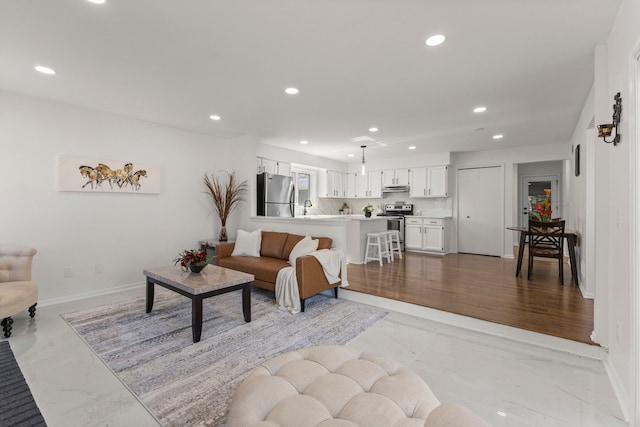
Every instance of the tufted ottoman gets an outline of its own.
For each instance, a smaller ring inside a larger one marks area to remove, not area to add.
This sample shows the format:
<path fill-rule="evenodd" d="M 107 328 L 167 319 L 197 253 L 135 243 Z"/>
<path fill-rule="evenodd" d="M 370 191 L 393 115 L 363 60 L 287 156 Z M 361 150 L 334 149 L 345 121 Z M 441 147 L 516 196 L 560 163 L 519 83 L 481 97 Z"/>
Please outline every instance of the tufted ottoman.
<path fill-rule="evenodd" d="M 238 389 L 233 400 L 228 419 L 228 427 L 272 427 L 279 426 L 302 427 L 312 426 L 331 427 L 361 427 L 488 426 L 483 420 L 462 406 L 449 404 L 441 404 L 424 381 L 410 370 L 389 359 L 378 357 L 346 346 L 317 346 L 286 353 L 269 360 L 254 370 Z"/>

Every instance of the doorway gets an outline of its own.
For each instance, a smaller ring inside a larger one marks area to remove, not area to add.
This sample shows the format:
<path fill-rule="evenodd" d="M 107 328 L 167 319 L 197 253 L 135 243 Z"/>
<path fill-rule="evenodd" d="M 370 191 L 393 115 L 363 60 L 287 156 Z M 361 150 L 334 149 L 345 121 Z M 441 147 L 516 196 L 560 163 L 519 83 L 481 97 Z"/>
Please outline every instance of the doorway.
<path fill-rule="evenodd" d="M 503 168 L 500 166 L 458 169 L 458 252 L 463 253 L 494 256 L 501 257 L 503 252 L 503 196 L 504 190 Z"/>
<path fill-rule="evenodd" d="M 558 188 L 559 186 L 559 175 L 547 175 L 543 176 L 522 176 L 521 181 L 520 202 L 519 211 L 521 214 L 519 220 L 519 226 L 527 228 L 529 219 L 536 219 L 536 206 L 540 205 L 543 200 L 547 200 L 551 203 L 552 217 L 556 218 L 561 216 L 559 209 L 560 205 Z"/>

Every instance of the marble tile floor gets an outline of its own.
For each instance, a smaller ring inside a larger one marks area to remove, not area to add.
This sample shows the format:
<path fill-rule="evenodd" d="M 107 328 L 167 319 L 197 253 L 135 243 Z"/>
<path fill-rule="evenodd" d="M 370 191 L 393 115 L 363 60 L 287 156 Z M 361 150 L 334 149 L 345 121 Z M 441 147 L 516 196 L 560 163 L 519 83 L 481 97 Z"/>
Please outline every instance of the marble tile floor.
<path fill-rule="evenodd" d="M 495 426 L 626 426 L 605 371 L 602 361 L 445 324 L 397 312 L 391 312 L 386 318 L 360 336 L 350 345 L 394 359 L 418 373 L 429 385 L 441 402 L 456 402 L 467 406 Z M 9 341 L 36 401 L 49 427 L 98 426 L 158 426 L 157 422 L 119 380 L 93 353 L 59 315 L 91 307 L 143 296 L 145 288 L 139 287 L 127 291 L 39 308 L 35 322 L 26 315 L 16 315 L 13 334 Z"/>

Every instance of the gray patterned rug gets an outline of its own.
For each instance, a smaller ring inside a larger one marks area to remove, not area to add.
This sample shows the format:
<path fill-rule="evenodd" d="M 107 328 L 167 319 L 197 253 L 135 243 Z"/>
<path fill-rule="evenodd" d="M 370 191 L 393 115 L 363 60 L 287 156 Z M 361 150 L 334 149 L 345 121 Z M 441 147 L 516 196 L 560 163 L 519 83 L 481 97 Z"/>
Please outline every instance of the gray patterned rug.
<path fill-rule="evenodd" d="M 164 426 L 223 426 L 235 389 L 254 367 L 278 354 L 308 346 L 323 344 L 347 344 L 388 314 L 379 309 L 348 301 L 317 295 L 307 300 L 305 312 L 294 315 L 276 308 L 273 293 L 253 288 L 252 294 L 252 321 L 245 324 L 242 313 L 241 291 L 221 295 L 204 300 L 202 337 L 199 343 L 192 343 L 191 322 L 191 300 L 157 286 L 153 312 L 145 314 L 145 299 L 141 298 L 125 303 L 103 306 L 62 316 L 89 346 Z"/>

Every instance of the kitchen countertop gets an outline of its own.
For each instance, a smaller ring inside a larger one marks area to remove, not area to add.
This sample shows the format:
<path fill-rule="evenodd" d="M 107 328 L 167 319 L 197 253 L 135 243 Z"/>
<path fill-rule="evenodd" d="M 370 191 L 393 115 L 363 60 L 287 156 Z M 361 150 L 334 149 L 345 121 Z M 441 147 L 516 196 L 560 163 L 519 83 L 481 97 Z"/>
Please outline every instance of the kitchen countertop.
<path fill-rule="evenodd" d="M 327 221 L 334 222 L 359 221 L 369 221 L 384 220 L 396 218 L 401 218 L 397 216 L 381 216 L 373 215 L 368 218 L 363 215 L 355 215 L 352 214 L 348 215 L 311 215 L 291 217 L 274 217 L 256 216 L 251 218 L 257 220 L 271 221 L 275 220 L 276 221 Z"/>
<path fill-rule="evenodd" d="M 408 215 L 404 218 L 417 218 L 436 219 L 448 219 L 452 218 L 451 216 L 447 216 L 429 215 Z"/>

